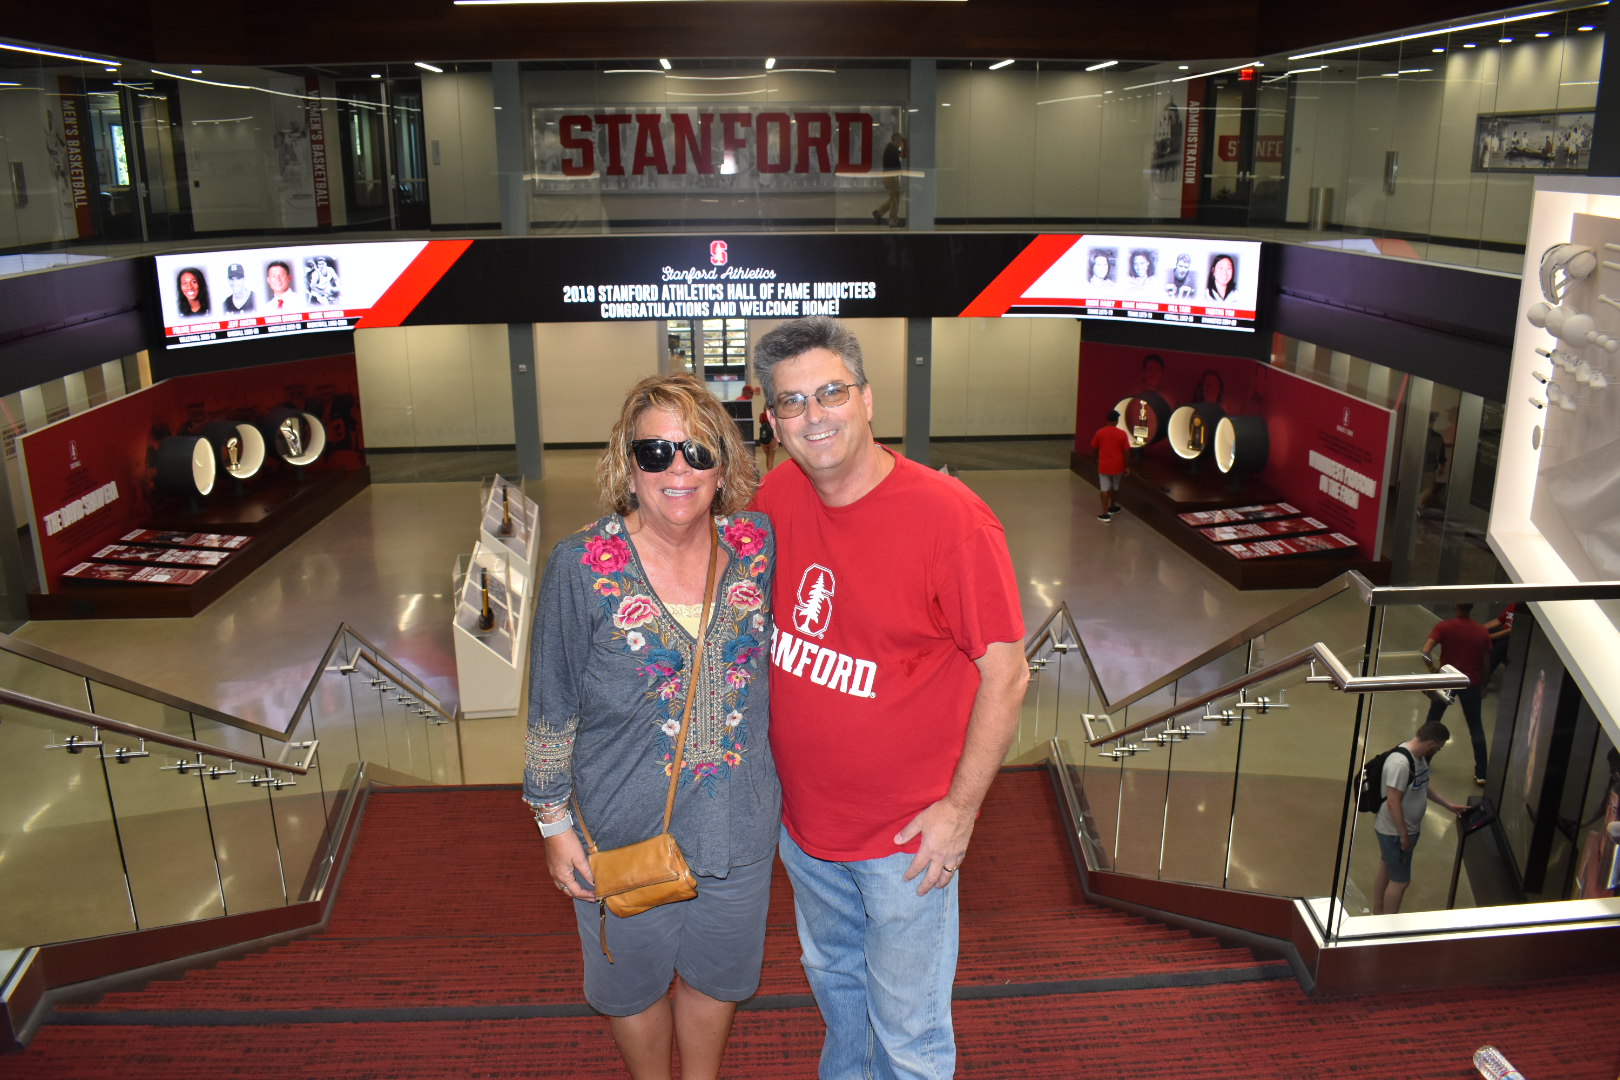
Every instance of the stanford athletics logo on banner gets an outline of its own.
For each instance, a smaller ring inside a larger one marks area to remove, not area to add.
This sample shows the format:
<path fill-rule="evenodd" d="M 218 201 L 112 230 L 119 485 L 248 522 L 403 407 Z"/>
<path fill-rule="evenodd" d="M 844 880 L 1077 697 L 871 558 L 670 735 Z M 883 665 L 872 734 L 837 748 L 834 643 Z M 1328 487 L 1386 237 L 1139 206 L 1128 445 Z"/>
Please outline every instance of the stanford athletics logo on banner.
<path fill-rule="evenodd" d="M 882 149 L 900 126 L 904 113 L 900 106 L 828 108 L 735 106 L 712 110 L 648 105 L 600 109 L 591 107 L 532 109 L 535 182 L 540 191 L 550 193 L 708 191 L 826 191 L 880 186 Z"/>

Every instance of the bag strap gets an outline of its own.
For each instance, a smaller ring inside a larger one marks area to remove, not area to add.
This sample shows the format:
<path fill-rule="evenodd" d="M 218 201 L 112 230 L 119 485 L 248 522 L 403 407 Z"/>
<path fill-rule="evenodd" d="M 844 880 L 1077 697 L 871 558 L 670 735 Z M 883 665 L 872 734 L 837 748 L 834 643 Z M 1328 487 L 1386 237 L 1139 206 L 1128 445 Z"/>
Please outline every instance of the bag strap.
<path fill-rule="evenodd" d="M 711 529 L 708 565 L 704 589 L 704 599 L 697 632 L 692 668 L 671 770 L 670 785 L 666 801 L 661 832 L 668 832 L 671 820 L 684 753 L 684 748 L 691 725 L 690 719 L 698 683 L 714 587 L 716 558 L 718 547 L 718 528 Z M 576 818 L 586 841 L 590 853 L 595 854 L 598 848 L 583 818 L 576 791 L 572 796 Z"/>

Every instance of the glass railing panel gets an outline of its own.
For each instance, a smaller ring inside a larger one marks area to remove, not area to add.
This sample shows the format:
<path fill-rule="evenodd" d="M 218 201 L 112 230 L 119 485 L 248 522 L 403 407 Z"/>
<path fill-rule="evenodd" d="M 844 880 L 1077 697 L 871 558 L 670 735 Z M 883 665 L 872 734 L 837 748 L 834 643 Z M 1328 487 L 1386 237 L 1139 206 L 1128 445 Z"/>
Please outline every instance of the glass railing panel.
<path fill-rule="evenodd" d="M 1094 711 L 1095 697 L 1084 662 L 1076 648 L 1063 652 L 1049 652 L 1039 659 L 1045 661 L 1033 671 L 1024 697 L 1018 734 L 1008 757 L 1009 763 L 1021 764 L 1046 759 L 1048 742 L 1054 738 L 1059 741 L 1067 760 L 1078 765 L 1082 760 L 1085 735 L 1080 719 L 1082 714 Z"/>
<path fill-rule="evenodd" d="M 1118 837 L 1114 868 L 1122 873 L 1155 878 L 1159 875 L 1166 799 L 1169 779 L 1170 754 L 1152 744 L 1141 744 L 1141 735 L 1129 738 L 1131 744 L 1145 746 L 1142 750 L 1124 757 L 1120 777 Z"/>
<path fill-rule="evenodd" d="M 1096 846 L 1097 869 L 1116 870 L 1120 816 L 1120 802 L 1123 789 L 1123 767 L 1121 762 L 1102 757 L 1096 748 L 1086 748 L 1084 758 L 1071 759 L 1070 769 L 1078 774 L 1074 779 L 1078 798 Z M 1078 745 L 1085 748 L 1083 740 Z"/>
<path fill-rule="evenodd" d="M 278 838 L 267 790 L 237 781 L 247 779 L 248 767 L 232 765 L 227 759 L 204 756 L 200 782 L 212 825 L 219 875 L 228 915 L 280 906 L 288 901 L 281 863 L 276 854 Z M 252 733 L 203 718 L 195 719 L 198 740 L 224 749 L 260 757 L 273 757 L 279 753 L 279 744 Z M 236 775 L 220 775 L 234 768 Z M 198 761 L 196 754 L 186 760 Z"/>
<path fill-rule="evenodd" d="M 1258 637 L 1253 642 L 1250 670 L 1256 670 L 1319 642 L 1325 644 L 1352 673 L 1359 673 L 1367 645 L 1368 608 L 1357 590 L 1348 587 Z"/>
<path fill-rule="evenodd" d="M 88 736 L 88 730 L 22 709 L 6 707 L 0 727 L 0 868 L 0 911 L 0 948 L 23 948 L 65 939 L 123 932 L 136 928 L 109 796 L 104 765 L 97 749 L 85 749 L 76 754 L 46 746 L 60 745 L 69 734 Z"/>
<path fill-rule="evenodd" d="M 1172 689 L 1172 700 L 1178 704 L 1214 690 L 1241 678 L 1251 670 L 1250 656 L 1253 650 L 1247 641 L 1232 648 L 1179 679 Z M 1144 717 L 1151 714 L 1138 710 L 1137 714 Z"/>
<path fill-rule="evenodd" d="M 1233 699 L 1224 698 L 1181 714 L 1175 721 L 1175 726 L 1192 732 L 1164 747 L 1172 771 L 1167 787 L 1161 875 L 1162 879 L 1219 887 L 1225 885 L 1234 790 L 1239 751 L 1245 725 L 1236 720 L 1215 720 Z"/>
<path fill-rule="evenodd" d="M 393 770 L 413 777 L 425 779 L 428 769 L 421 730 L 425 721 L 415 712 L 420 706 L 412 695 L 402 686 L 382 696 L 382 731 L 384 738 L 384 750 L 376 760 Z"/>
<path fill-rule="evenodd" d="M 224 915 L 225 910 L 213 848 L 213 839 L 200 777 L 161 769 L 159 754 L 119 765 L 109 761 L 106 768 L 138 924 L 143 929 Z M 134 743 L 106 734 L 108 756 L 118 746 Z"/>
<path fill-rule="evenodd" d="M 328 851 L 332 825 L 347 789 L 338 781 L 352 774 L 353 765 L 346 762 L 337 764 L 325 759 L 326 742 L 321 740 L 306 776 L 267 771 L 260 774 L 281 778 L 280 785 L 266 785 L 275 820 L 282 872 L 286 880 L 289 902 L 307 898 L 310 884 Z M 303 745 L 314 735 L 315 726 L 307 719 L 289 732 L 290 742 L 270 757 L 301 764 L 307 755 Z"/>
<path fill-rule="evenodd" d="M 34 659 L 0 649 L 0 685 L 19 693 L 72 708 L 90 711 L 90 701 L 84 678 Z"/>
<path fill-rule="evenodd" d="M 461 784 L 464 777 L 458 727 L 455 723 L 442 722 L 428 726 L 427 741 L 430 772 L 426 776 L 436 784 Z"/>
<path fill-rule="evenodd" d="M 1287 897 L 1320 897 L 1332 894 L 1338 841 L 1359 696 L 1342 693 L 1326 683 L 1306 684 L 1307 668 L 1298 668 L 1248 688 L 1244 695 L 1251 702 L 1264 696 L 1287 707 L 1246 710 L 1233 801 L 1231 855 L 1226 884 L 1229 888 Z"/>

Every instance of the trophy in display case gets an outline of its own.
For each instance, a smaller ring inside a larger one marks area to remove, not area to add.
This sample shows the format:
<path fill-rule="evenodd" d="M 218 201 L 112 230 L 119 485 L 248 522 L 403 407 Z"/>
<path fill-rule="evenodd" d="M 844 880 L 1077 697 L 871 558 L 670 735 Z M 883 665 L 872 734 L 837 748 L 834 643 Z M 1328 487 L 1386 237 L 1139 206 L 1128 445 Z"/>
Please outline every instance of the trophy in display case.
<path fill-rule="evenodd" d="M 491 606 L 487 568 L 481 571 L 481 610 L 477 625 L 480 632 L 486 633 L 494 629 L 495 623 L 495 616 Z"/>
<path fill-rule="evenodd" d="M 1171 414 L 1168 431 L 1171 448 L 1178 457 L 1194 463 L 1210 450 L 1215 440 L 1215 431 L 1226 415 L 1220 405 L 1208 401 L 1195 404 L 1181 406 Z"/>
<path fill-rule="evenodd" d="M 1205 420 L 1195 413 L 1190 418 L 1188 428 L 1186 448 L 1187 452 L 1186 456 L 1192 457 L 1200 454 L 1204 451 L 1206 442 Z"/>
<path fill-rule="evenodd" d="M 498 530 L 500 536 L 511 536 L 513 532 L 513 525 L 510 511 L 509 498 L 509 488 L 503 484 L 501 489 L 502 503 L 502 520 Z"/>

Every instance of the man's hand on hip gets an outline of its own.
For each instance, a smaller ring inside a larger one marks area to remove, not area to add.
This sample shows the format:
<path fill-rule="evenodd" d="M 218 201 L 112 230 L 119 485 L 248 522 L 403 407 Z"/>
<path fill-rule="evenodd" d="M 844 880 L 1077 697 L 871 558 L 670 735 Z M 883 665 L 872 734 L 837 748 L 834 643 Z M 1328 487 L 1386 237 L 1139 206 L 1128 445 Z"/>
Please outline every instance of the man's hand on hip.
<path fill-rule="evenodd" d="M 920 878 L 917 894 L 922 897 L 931 889 L 947 887 L 951 884 L 965 855 L 976 818 L 976 812 L 964 812 L 950 803 L 947 798 L 929 805 L 917 815 L 896 835 L 895 842 L 902 845 L 921 835 L 921 844 L 915 857 L 904 875 L 906 881 Z"/>

